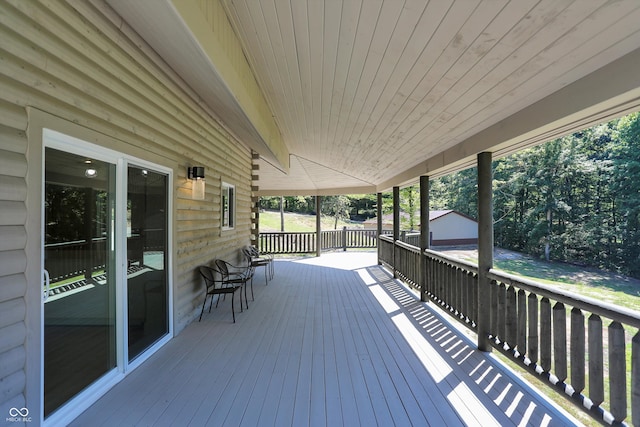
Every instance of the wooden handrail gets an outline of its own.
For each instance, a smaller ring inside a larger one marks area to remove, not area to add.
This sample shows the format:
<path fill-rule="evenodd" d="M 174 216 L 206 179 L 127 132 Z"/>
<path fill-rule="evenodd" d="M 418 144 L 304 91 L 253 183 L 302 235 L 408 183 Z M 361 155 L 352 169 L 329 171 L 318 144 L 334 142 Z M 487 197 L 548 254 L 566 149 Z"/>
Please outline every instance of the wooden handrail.
<path fill-rule="evenodd" d="M 580 309 L 595 314 L 638 328 L 640 328 L 640 312 L 577 294 L 564 290 L 555 288 L 523 277 L 517 276 L 501 271 L 495 269 L 491 269 L 488 274 L 490 279 L 512 286 L 520 288 L 533 293 Z"/>
<path fill-rule="evenodd" d="M 550 286 L 491 268 L 486 274 L 491 283 L 489 300 L 491 315 L 488 337 L 492 346 L 524 368 L 545 379 L 561 394 L 583 408 L 597 420 L 614 420 L 614 424 L 624 425 L 624 420 L 630 416 L 634 425 L 640 425 L 640 320 L 640 312 Z M 418 247 L 388 236 L 380 236 L 379 260 L 393 269 L 395 275 L 410 285 L 419 289 L 448 313 L 467 327 L 477 332 L 478 298 L 478 268 L 476 264 L 427 249 L 421 255 Z M 416 266 L 422 262 L 421 257 L 425 257 L 427 274 L 422 283 L 417 283 Z M 609 396 L 605 396 L 605 382 L 608 382 Z M 631 363 L 631 373 L 625 368 Z M 625 349 L 631 347 L 631 356 Z"/>

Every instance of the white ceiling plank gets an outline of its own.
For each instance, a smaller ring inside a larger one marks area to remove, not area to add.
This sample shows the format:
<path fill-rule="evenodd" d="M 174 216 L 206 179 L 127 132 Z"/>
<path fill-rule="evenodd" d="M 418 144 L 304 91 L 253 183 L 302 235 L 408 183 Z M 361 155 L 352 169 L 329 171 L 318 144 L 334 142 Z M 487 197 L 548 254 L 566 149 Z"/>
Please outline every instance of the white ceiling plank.
<path fill-rule="evenodd" d="M 334 147 L 338 150 L 341 145 L 345 143 L 344 136 L 348 130 L 348 122 L 354 103 L 355 96 L 358 88 L 368 53 L 371 46 L 371 42 L 379 19 L 382 8 L 382 0 L 368 0 L 363 2 L 357 30 L 356 37 L 347 76 L 346 84 L 339 114 L 338 125 L 336 135 L 334 142 Z"/>
<path fill-rule="evenodd" d="M 525 96 L 523 92 L 518 92 L 518 85 L 523 82 L 528 82 L 546 72 L 548 70 L 537 65 L 541 62 L 547 64 L 552 63 L 549 59 L 539 60 L 534 56 L 530 62 L 525 64 L 496 86 L 486 93 L 472 105 L 475 107 L 481 105 L 490 98 L 490 94 L 495 98 L 502 98 L 507 94 L 513 98 L 524 99 L 527 104 L 533 102 L 546 94 L 531 92 Z M 457 128 L 464 116 L 451 114 L 445 111 L 434 117 L 426 115 L 420 123 L 423 127 L 416 132 L 416 125 L 413 131 L 408 131 L 406 135 L 407 140 L 422 138 L 426 135 L 439 135 L 437 130 L 443 128 Z M 570 7 L 565 10 L 556 18 L 560 20 L 569 16 L 573 19 L 572 24 L 583 19 L 592 11 L 579 5 L 581 9 L 579 14 Z M 540 37 L 540 43 L 536 44 L 537 49 L 541 49 L 541 53 L 546 51 L 540 48 L 550 40 L 555 40 L 556 38 L 552 31 L 545 31 L 544 37 Z M 446 149 L 460 141 L 451 138 L 443 143 L 438 149 Z M 567 32 L 571 27 L 567 21 L 562 32 Z M 557 56 L 561 57 L 567 53 L 558 49 Z M 501 88 L 504 92 L 491 92 L 495 88 Z M 512 85 L 505 84 L 505 81 L 510 79 L 514 81 Z M 552 68 L 557 72 L 562 73 L 561 68 Z M 400 149 L 395 153 L 400 154 L 407 151 Z M 493 122 L 498 120 L 494 117 L 487 118 Z M 482 84 L 476 84 L 474 88 L 480 89 Z M 576 45 L 570 40 L 566 40 L 567 44 Z M 560 29 L 560 25 L 554 25 L 553 29 Z M 465 93 L 463 99 L 469 99 L 469 95 Z M 552 81 L 555 76 L 547 78 Z M 491 79 L 484 79 L 485 83 Z"/>
<path fill-rule="evenodd" d="M 286 64 L 287 70 L 287 77 L 291 86 L 292 98 L 285 99 L 292 105 L 288 106 L 282 106 L 283 100 L 279 99 L 279 104 L 283 110 L 276 110 L 274 113 L 287 109 L 292 117 L 292 138 L 291 143 L 294 147 L 303 139 L 304 132 L 306 128 L 306 118 L 303 99 L 302 84 L 297 62 L 295 33 L 291 16 L 292 12 L 291 8 L 291 4 L 289 0 L 276 0 L 277 21 L 280 31 L 284 53 L 283 57 L 278 59 Z"/>
<path fill-rule="evenodd" d="M 307 4 L 309 41 L 309 51 L 306 53 L 309 55 L 311 84 L 311 97 L 313 124 L 311 131 L 312 152 L 317 153 L 316 149 L 320 141 L 320 135 L 322 108 L 322 100 L 323 96 L 330 96 L 323 94 L 323 78 L 324 44 L 325 35 L 324 26 L 324 2 L 308 0 Z"/>
<path fill-rule="evenodd" d="M 275 74 L 275 79 L 271 80 L 275 90 L 269 98 L 274 110 L 284 112 L 276 118 L 283 123 L 288 132 L 290 139 L 296 139 L 302 137 L 297 124 L 300 119 L 296 109 L 288 108 L 283 103 L 284 99 L 293 100 L 297 98 L 294 89 L 290 68 L 287 62 L 285 45 L 289 42 L 282 36 L 291 28 L 285 24 L 291 20 L 285 21 L 284 29 L 280 26 L 276 6 L 273 2 L 264 1 L 251 8 L 255 30 L 255 37 L 252 42 L 252 46 L 258 44 L 266 59 L 262 66 L 269 68 L 273 67 L 278 73 L 270 73 L 271 75 Z M 276 25 L 275 29 L 268 30 L 267 25 Z"/>
<path fill-rule="evenodd" d="M 304 110 L 306 129 L 304 129 L 302 140 L 298 141 L 298 148 L 302 153 L 306 153 L 307 147 L 312 145 L 312 136 L 308 131 L 313 125 L 314 120 L 313 115 L 312 85 L 311 77 L 310 47 L 307 3 L 304 1 L 291 2 L 291 15 L 294 25 L 294 34 L 297 62 L 297 71 L 300 75 L 302 98 Z"/>
<path fill-rule="evenodd" d="M 369 140 L 376 144 L 384 144 L 388 146 L 391 137 L 404 120 L 422 101 L 428 103 L 433 100 L 424 97 L 423 93 L 416 93 L 416 86 L 420 84 L 427 86 L 436 83 L 429 78 L 435 73 L 431 71 L 438 62 L 443 63 L 442 55 L 455 38 L 457 33 L 477 7 L 478 2 L 455 2 L 438 24 L 437 29 L 428 42 L 422 54 L 428 61 L 423 69 L 416 69 L 403 83 L 399 90 L 398 108 L 391 112 L 391 117 L 383 122 L 379 132 L 370 135 Z"/>
<path fill-rule="evenodd" d="M 415 62 L 416 47 L 410 45 L 410 41 L 415 39 L 414 35 L 419 22 L 425 11 L 427 3 L 420 0 L 408 0 L 404 5 L 396 22 L 395 27 L 385 51 L 384 57 L 381 61 L 362 108 L 352 132 L 347 140 L 360 141 L 369 140 L 362 137 L 363 131 L 367 125 L 372 126 L 372 115 L 375 109 L 379 105 L 382 96 L 389 86 L 396 87 L 403 78 L 409 71 L 411 64 L 402 61 L 403 57 L 413 57 Z M 346 157 L 352 157 L 352 151 L 358 149 L 356 144 L 352 144 L 351 152 Z M 420 50 L 425 46 L 423 41 Z"/>
<path fill-rule="evenodd" d="M 407 6 L 403 12 L 411 16 L 401 18 L 401 25 L 410 28 L 412 32 L 399 58 L 393 62 L 394 67 L 390 76 L 376 102 L 372 103 L 371 110 L 362 129 L 358 134 L 357 139 L 363 141 L 373 141 L 372 132 L 386 122 L 389 112 L 395 110 L 405 95 L 398 91 L 409 75 L 416 70 L 424 69 L 430 59 L 421 55 L 441 19 L 446 13 L 450 6 L 446 1 L 426 3 L 418 0 Z M 411 21 L 412 17 L 418 20 L 414 25 Z M 421 3 L 424 8 L 420 13 L 419 9 Z"/>
<path fill-rule="evenodd" d="M 272 60 L 273 54 L 271 43 L 269 41 L 270 36 L 266 29 L 266 25 L 261 14 L 255 14 L 255 8 L 249 8 L 245 3 L 239 3 L 234 5 L 239 21 L 242 25 L 241 32 L 243 40 L 267 39 L 261 49 L 250 49 L 251 55 L 247 55 L 253 67 L 264 68 L 273 64 Z M 281 84 L 278 78 L 280 75 L 268 74 L 259 74 L 259 83 L 271 108 L 278 108 L 276 102 L 279 97 L 274 94 L 281 90 Z M 289 137 L 288 132 L 290 128 L 285 121 L 283 123 L 283 117 L 279 117 L 279 121 L 287 137 Z"/>
<path fill-rule="evenodd" d="M 597 34 L 588 39 L 587 33 L 595 30 L 591 14 L 576 27 L 566 27 L 567 32 L 571 35 L 561 42 L 552 44 L 549 48 L 542 52 L 544 59 L 535 58 L 531 60 L 538 63 L 542 61 L 548 65 L 544 67 L 534 64 L 526 63 L 517 71 L 512 73 L 505 80 L 518 78 L 521 84 L 510 91 L 512 102 L 507 110 L 516 111 L 529 104 L 534 97 L 539 98 L 558 90 L 565 85 L 585 75 L 591 67 L 586 67 L 580 71 L 576 67 L 576 60 L 568 62 L 564 59 L 573 57 L 588 58 L 588 60 L 604 64 L 632 50 L 613 49 L 616 53 L 608 57 L 599 57 L 604 50 L 610 48 L 606 39 Z M 596 21 L 600 26 L 600 32 L 606 31 L 612 25 L 618 25 L 630 32 L 634 31 L 637 27 L 635 20 L 627 14 L 633 10 L 619 10 L 618 14 L 611 15 L 612 9 L 607 9 L 608 16 L 602 16 L 601 12 L 595 11 Z M 483 123 L 492 118 L 491 116 L 467 117 L 464 113 L 475 114 L 483 111 L 476 106 L 486 105 L 488 110 L 492 110 L 495 102 L 504 102 L 503 95 L 486 93 L 473 104 L 473 109 L 454 112 L 460 119 L 471 123 Z M 456 122 L 440 128 L 425 129 L 415 137 L 421 138 L 426 134 L 438 135 L 451 134 L 452 130 L 456 128 Z M 451 145 L 467 135 L 462 135 L 452 139 Z M 499 87 L 510 87 L 504 80 Z M 557 61 L 561 61 L 564 65 L 551 66 Z M 542 81 L 554 82 L 545 86 Z M 575 6 L 582 7 L 579 3 Z"/>
<path fill-rule="evenodd" d="M 333 101 L 336 76 L 336 66 L 338 58 L 338 52 L 342 15 L 342 9 L 343 3 L 335 0 L 325 2 L 324 31 L 323 61 L 322 76 L 322 98 L 320 118 L 320 142 L 327 138 L 330 120 L 331 108 Z"/>
<path fill-rule="evenodd" d="M 348 74 L 353 53 L 362 4 L 362 0 L 353 0 L 355 1 L 343 2 L 341 13 L 341 20 L 339 33 L 340 37 L 340 42 L 338 47 L 334 80 L 331 92 L 331 106 L 328 131 L 326 138 L 327 152 L 323 158 L 325 159 L 334 155 L 337 150 L 336 137 L 339 119 L 341 113 Z"/>
<path fill-rule="evenodd" d="M 350 112 L 346 124 L 350 130 L 343 135 L 342 144 L 348 149 L 340 159 L 343 168 L 348 166 L 343 162 L 354 152 L 357 142 L 351 139 L 354 130 L 358 125 L 364 107 L 371 93 L 374 82 L 382 68 L 393 66 L 389 62 L 393 54 L 388 52 L 390 42 L 396 29 L 401 32 L 407 29 L 398 29 L 398 20 L 402 12 L 404 1 L 384 2 L 380 13 L 363 68 Z"/>

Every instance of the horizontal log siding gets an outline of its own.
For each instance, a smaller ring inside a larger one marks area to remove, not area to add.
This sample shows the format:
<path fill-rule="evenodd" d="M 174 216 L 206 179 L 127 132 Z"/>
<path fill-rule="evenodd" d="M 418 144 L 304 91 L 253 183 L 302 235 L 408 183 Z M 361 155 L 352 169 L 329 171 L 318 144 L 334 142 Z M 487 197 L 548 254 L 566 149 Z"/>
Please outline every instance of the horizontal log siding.
<path fill-rule="evenodd" d="M 0 173 L 0 343 L 0 407 L 24 405 L 25 379 L 25 307 L 40 301 L 25 301 L 27 262 L 24 247 L 27 238 L 25 196 L 33 190 L 27 188 L 27 170 L 41 165 L 28 165 L 25 154 L 28 147 L 25 132 L 28 126 L 27 107 L 32 107 L 110 137 L 119 142 L 118 150 L 174 169 L 174 322 L 176 334 L 192 321 L 202 296 L 201 283 L 194 272 L 196 267 L 217 257 L 237 260 L 237 249 L 250 241 L 251 152 L 232 137 L 184 82 L 106 5 L 99 1 L 65 3 L 12 0 L 0 3 Z M 236 185 L 236 228 L 222 232 L 220 225 L 221 180 Z M 186 167 L 196 163 L 206 167 L 206 201 L 191 201 L 191 185 L 186 178 Z"/>
<path fill-rule="evenodd" d="M 27 236 L 26 225 L 26 208 L 25 203 L 27 191 L 26 179 L 27 169 L 27 162 L 25 154 L 27 149 L 27 139 L 24 130 L 11 127 L 25 123 L 20 120 L 13 120 L 14 116 L 6 120 L 5 111 L 11 115 L 13 111 L 2 109 L 7 103 L 0 103 L 0 158 L 0 340 L 0 407 L 4 408 L 3 402 L 13 402 L 25 405 L 26 367 L 26 350 L 24 344 L 26 333 L 25 323 L 26 303 L 25 298 L 26 286 L 25 271 L 27 263 L 25 248 Z"/>

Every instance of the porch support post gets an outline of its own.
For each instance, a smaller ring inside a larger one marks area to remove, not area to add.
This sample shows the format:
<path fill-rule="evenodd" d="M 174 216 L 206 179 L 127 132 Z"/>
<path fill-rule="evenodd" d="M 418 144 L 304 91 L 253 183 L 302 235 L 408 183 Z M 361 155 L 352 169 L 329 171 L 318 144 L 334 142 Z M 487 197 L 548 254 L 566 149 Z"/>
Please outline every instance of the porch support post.
<path fill-rule="evenodd" d="M 478 349 L 482 351 L 492 351 L 488 336 L 490 329 L 491 310 L 490 291 L 491 284 L 488 275 L 489 270 L 493 267 L 493 214 L 492 191 L 492 152 L 484 152 L 477 155 L 478 183 L 478 283 L 477 292 L 478 308 L 477 313 Z"/>
<path fill-rule="evenodd" d="M 377 196 L 377 207 L 376 205 L 377 213 L 377 245 L 378 261 L 378 265 L 382 265 L 381 260 L 380 237 L 382 234 L 382 193 L 378 191 Z"/>
<path fill-rule="evenodd" d="M 429 209 L 429 176 L 420 176 L 420 259 L 420 289 L 421 301 L 427 301 L 427 294 L 428 266 L 424 253 L 430 246 Z"/>
<path fill-rule="evenodd" d="M 319 257 L 321 256 L 322 247 L 321 240 L 321 196 L 317 195 L 315 197 L 316 223 L 316 256 Z"/>
<path fill-rule="evenodd" d="M 399 192 L 400 188 L 394 185 L 393 190 L 393 250 L 393 277 L 397 279 L 397 268 L 396 270 L 398 260 L 396 254 L 396 242 L 399 238 L 400 234 L 400 203 L 399 205 L 400 194 Z"/>

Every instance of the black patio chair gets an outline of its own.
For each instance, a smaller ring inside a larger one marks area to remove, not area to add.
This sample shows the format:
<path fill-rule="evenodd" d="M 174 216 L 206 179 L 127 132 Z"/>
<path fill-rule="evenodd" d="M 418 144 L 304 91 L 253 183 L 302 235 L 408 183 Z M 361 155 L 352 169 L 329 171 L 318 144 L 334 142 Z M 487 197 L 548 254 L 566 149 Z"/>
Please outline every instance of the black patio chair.
<path fill-rule="evenodd" d="M 233 265 L 226 261 L 219 259 L 215 260 L 215 264 L 222 277 L 223 284 L 227 286 L 240 286 L 244 288 L 245 300 L 245 305 L 248 310 L 247 291 L 247 283 L 250 282 L 252 290 L 252 299 L 253 297 L 253 278 L 254 268 L 251 264 L 242 267 Z M 240 300 L 242 309 L 242 292 Z"/>
<path fill-rule="evenodd" d="M 199 268 L 200 275 L 204 278 L 206 287 L 206 292 L 199 320 L 200 322 L 206 303 L 207 297 L 211 294 L 211 299 L 209 311 L 210 313 L 211 311 L 214 295 L 219 295 L 215 306 L 217 307 L 221 296 L 224 295 L 231 294 L 232 314 L 234 324 L 235 322 L 234 295 L 236 291 L 241 290 L 242 286 L 241 284 L 230 285 L 223 280 L 223 275 L 217 267 L 201 266 Z M 240 292 L 240 297 L 241 309 L 242 307 L 242 296 Z"/>
<path fill-rule="evenodd" d="M 256 269 L 259 267 L 264 267 L 265 277 L 265 284 L 268 284 L 268 281 L 272 278 L 271 269 L 271 265 L 272 259 L 264 257 L 256 256 L 257 252 L 254 247 L 248 245 L 242 248 L 242 252 L 246 259 L 248 264 L 252 265 Z M 253 298 L 253 288 L 252 290 L 252 300 Z"/>
<path fill-rule="evenodd" d="M 269 273 L 268 272 L 269 279 L 273 279 L 274 273 L 274 262 L 273 264 L 274 259 L 273 255 L 267 254 L 261 254 L 256 246 L 247 245 L 245 248 L 247 252 L 251 257 L 253 261 L 268 265 L 268 269 Z M 266 268 L 265 271 L 266 274 Z"/>

